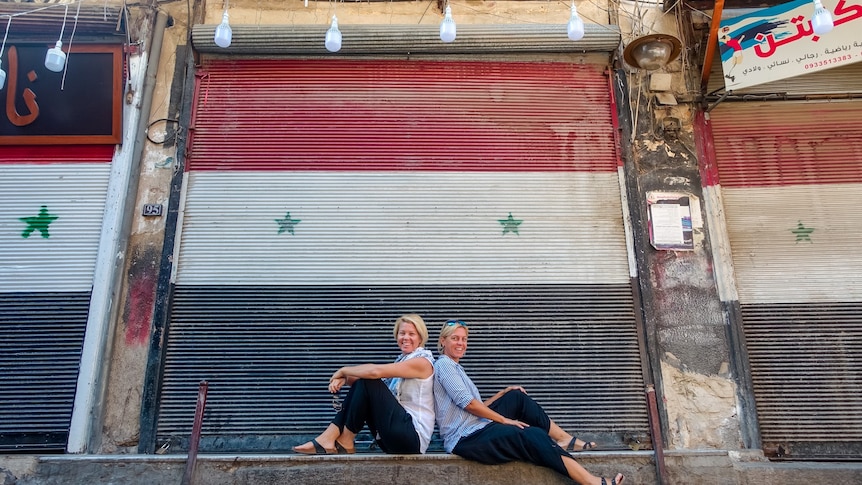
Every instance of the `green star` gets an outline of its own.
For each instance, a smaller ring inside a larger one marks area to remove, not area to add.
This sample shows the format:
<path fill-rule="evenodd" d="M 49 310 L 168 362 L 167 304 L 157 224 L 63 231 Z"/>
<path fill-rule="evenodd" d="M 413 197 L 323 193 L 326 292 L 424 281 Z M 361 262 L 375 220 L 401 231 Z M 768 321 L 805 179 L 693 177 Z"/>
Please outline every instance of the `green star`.
<path fill-rule="evenodd" d="M 295 235 L 294 228 L 302 220 L 296 219 L 292 219 L 288 211 L 284 219 L 277 219 L 275 220 L 279 226 L 278 234 L 282 234 L 286 231 L 290 233 L 291 235 Z"/>
<path fill-rule="evenodd" d="M 504 235 L 509 232 L 513 232 L 515 234 L 519 236 L 518 227 L 524 220 L 518 220 L 513 218 L 512 213 L 510 212 L 507 219 L 499 220 L 497 221 L 503 226 L 503 230 L 502 234 Z"/>
<path fill-rule="evenodd" d="M 40 210 L 38 216 L 32 217 L 23 217 L 18 219 L 25 223 L 29 226 L 22 232 L 22 238 L 28 238 L 33 232 L 38 230 L 41 234 L 42 238 L 49 238 L 49 225 L 58 218 L 58 216 L 50 215 L 47 209 L 47 206 L 43 205 Z"/>
<path fill-rule="evenodd" d="M 806 228 L 803 223 L 799 220 L 797 227 L 791 230 L 792 233 L 796 235 L 796 243 L 803 241 L 808 241 L 809 243 L 813 243 L 810 237 L 811 233 L 816 229 L 812 228 Z"/>

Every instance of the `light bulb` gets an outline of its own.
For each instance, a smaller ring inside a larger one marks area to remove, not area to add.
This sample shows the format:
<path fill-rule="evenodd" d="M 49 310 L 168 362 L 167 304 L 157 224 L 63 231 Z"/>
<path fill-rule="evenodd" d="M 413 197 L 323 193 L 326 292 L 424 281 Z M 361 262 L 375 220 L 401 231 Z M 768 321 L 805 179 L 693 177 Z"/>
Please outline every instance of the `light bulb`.
<path fill-rule="evenodd" d="M 325 35 L 325 47 L 330 52 L 337 52 L 341 49 L 342 43 L 342 35 L 338 28 L 337 16 L 333 15 L 331 25 Z"/>
<path fill-rule="evenodd" d="M 835 27 L 831 13 L 823 7 L 821 0 L 814 0 L 815 10 L 811 21 L 814 33 L 818 35 L 822 35 L 831 31 Z"/>
<path fill-rule="evenodd" d="M 7 74 L 6 73 L 1 67 L 0 69 L 0 90 L 4 89 Z"/>
<path fill-rule="evenodd" d="M 581 40 L 584 36 L 584 24 L 582 20 L 577 13 L 576 6 L 575 8 L 574 2 L 571 7 L 571 16 L 568 22 L 567 27 L 568 38 L 573 41 Z"/>
<path fill-rule="evenodd" d="M 232 37 L 232 30 L 229 24 L 229 16 L 227 11 L 225 10 L 222 21 L 216 28 L 214 37 L 214 41 L 219 47 L 226 48 L 231 45 Z"/>
<path fill-rule="evenodd" d="M 66 53 L 62 51 L 62 43 L 59 39 L 53 48 L 48 50 L 45 59 L 45 68 L 54 72 L 61 72 L 64 67 L 66 59 Z"/>
<path fill-rule="evenodd" d="M 444 18 L 440 25 L 440 40 L 445 43 L 450 43 L 454 41 L 456 37 L 456 25 L 452 17 L 451 8 L 447 5 L 445 12 Z"/>

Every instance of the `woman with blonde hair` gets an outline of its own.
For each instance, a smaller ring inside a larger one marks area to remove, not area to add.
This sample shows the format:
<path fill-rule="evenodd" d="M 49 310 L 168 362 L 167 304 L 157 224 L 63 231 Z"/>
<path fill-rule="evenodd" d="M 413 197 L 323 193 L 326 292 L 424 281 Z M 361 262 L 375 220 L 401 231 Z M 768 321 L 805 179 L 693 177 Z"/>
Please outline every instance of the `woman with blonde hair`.
<path fill-rule="evenodd" d="M 440 355 L 435 363 L 434 389 L 438 426 L 447 451 L 467 459 L 487 464 L 498 464 L 513 461 L 524 461 L 549 468 L 583 485 L 620 485 L 625 477 L 620 473 L 610 480 L 592 475 L 584 468 L 560 444 L 570 448 L 580 441 L 565 432 L 549 418 L 541 406 L 528 396 L 522 387 L 510 386 L 483 402 L 476 386 L 459 363 L 466 351 L 469 331 L 466 323 L 460 320 L 449 320 L 442 326 L 438 343 Z M 593 443 L 584 443 L 579 448 L 584 449 Z"/>
<path fill-rule="evenodd" d="M 329 382 L 329 391 L 334 394 L 338 393 L 344 385 L 349 385 L 350 389 L 340 409 L 326 429 L 309 442 L 293 447 L 294 452 L 305 454 L 318 454 L 355 453 L 355 436 L 366 424 L 383 452 L 398 454 L 413 454 L 424 453 L 429 445 L 434 426 L 433 361 L 432 353 L 424 348 L 429 335 L 423 319 L 417 313 L 400 316 L 395 322 L 393 332 L 402 354 L 392 364 L 366 364 L 342 367 L 333 373 Z"/>

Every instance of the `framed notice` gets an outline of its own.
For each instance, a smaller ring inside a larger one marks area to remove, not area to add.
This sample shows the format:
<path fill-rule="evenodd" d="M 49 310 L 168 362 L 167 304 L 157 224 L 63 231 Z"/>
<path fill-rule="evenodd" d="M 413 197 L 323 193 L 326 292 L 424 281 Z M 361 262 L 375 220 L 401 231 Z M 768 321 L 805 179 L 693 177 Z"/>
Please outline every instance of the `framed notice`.
<path fill-rule="evenodd" d="M 7 72 L 6 85 L 0 92 L 4 109 L 0 118 L 0 145 L 77 144 L 118 144 L 121 140 L 123 69 L 122 45 L 74 45 L 67 53 L 65 71 L 53 72 L 45 68 L 44 61 L 47 50 L 54 45 L 36 44 L 7 44 L 1 64 Z"/>
<path fill-rule="evenodd" d="M 691 203 L 690 196 L 679 193 L 651 193 L 648 197 L 648 218 L 650 241 L 654 248 L 661 250 L 694 250 Z"/>

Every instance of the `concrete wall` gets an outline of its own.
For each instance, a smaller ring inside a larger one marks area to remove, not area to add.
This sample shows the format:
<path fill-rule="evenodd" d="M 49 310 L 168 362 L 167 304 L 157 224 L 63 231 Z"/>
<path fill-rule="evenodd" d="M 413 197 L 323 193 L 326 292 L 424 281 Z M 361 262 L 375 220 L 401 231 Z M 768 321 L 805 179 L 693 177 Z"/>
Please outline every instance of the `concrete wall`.
<path fill-rule="evenodd" d="M 648 88 L 651 76 L 622 67 L 631 103 L 620 102 L 623 155 L 629 178 L 631 208 L 636 225 L 634 229 L 645 310 L 646 340 L 656 382 L 667 444 L 670 449 L 734 449 L 740 446 L 735 380 L 731 374 L 725 321 L 716 293 L 709 246 L 701 216 L 696 227 L 694 252 L 657 251 L 650 247 L 645 226 L 646 192 L 657 190 L 684 192 L 700 200 L 700 183 L 692 133 L 693 107 L 690 58 L 685 55 L 664 70 L 672 75 L 672 92 L 682 102 L 676 106 L 659 105 Z M 127 254 L 127 265 L 113 345 L 102 424 L 100 453 L 133 453 L 137 452 L 141 401 L 162 248 L 165 218 L 143 218 L 136 209 Z M 443 17 L 436 2 L 313 2 L 270 0 L 232 0 L 229 11 L 231 24 L 320 25 L 320 42 L 334 12 L 343 31 L 349 24 L 438 24 Z M 193 12 L 187 11 L 187 2 L 162 2 L 157 7 L 171 15 L 174 24 L 165 33 L 151 113 L 142 114 L 152 122 L 148 134 L 157 142 L 172 134 L 172 125 L 158 120 L 179 118 L 182 70 L 190 23 L 218 24 L 222 19 L 223 1 L 212 1 L 192 2 Z M 565 3 L 538 1 L 470 1 L 450 2 L 457 24 L 558 23 L 564 32 L 570 9 Z M 656 7 L 630 3 L 578 2 L 579 11 L 587 23 L 620 23 L 625 43 L 645 33 L 664 32 L 679 36 L 675 13 L 663 13 Z M 171 180 L 178 155 L 175 147 L 149 142 L 144 147 L 136 207 L 156 202 L 167 208 Z M 657 129 L 668 116 L 682 120 L 680 131 L 671 135 Z M 151 20 L 151 11 L 144 7 L 132 7 L 132 15 Z"/>

